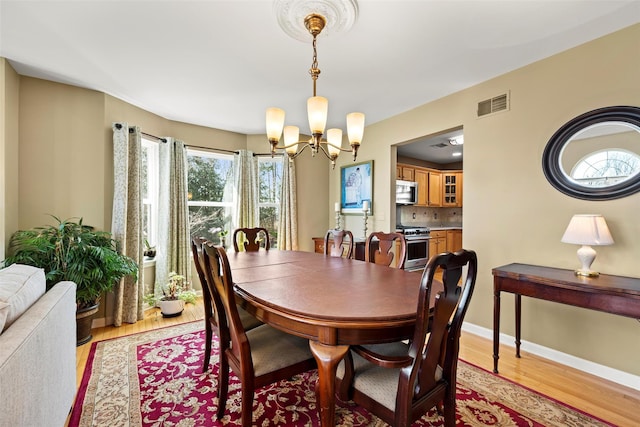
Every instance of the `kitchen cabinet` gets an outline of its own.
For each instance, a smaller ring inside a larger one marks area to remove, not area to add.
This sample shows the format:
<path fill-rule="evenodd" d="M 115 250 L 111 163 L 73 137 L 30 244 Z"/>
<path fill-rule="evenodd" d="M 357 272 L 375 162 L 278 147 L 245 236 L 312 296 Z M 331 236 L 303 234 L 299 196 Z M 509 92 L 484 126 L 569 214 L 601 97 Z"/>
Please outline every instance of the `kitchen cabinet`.
<path fill-rule="evenodd" d="M 396 179 L 398 179 L 408 181 L 415 181 L 415 168 L 412 166 L 402 164 L 398 164 L 397 166 Z"/>
<path fill-rule="evenodd" d="M 429 177 L 429 171 L 422 169 L 415 169 L 415 180 L 417 184 L 417 200 L 414 206 L 426 207 L 428 206 L 429 198 L 429 187 L 428 183 Z"/>
<path fill-rule="evenodd" d="M 417 200 L 414 206 L 421 207 L 438 207 L 442 206 L 442 175 L 439 171 L 417 167 L 414 170 L 414 177 L 417 184 Z"/>
<path fill-rule="evenodd" d="M 447 251 L 455 252 L 463 248 L 462 243 L 462 229 L 455 229 L 451 230 L 446 230 L 446 243 Z"/>
<path fill-rule="evenodd" d="M 428 173 L 428 186 L 429 190 L 428 195 L 428 207 L 438 207 L 442 206 L 442 173 L 437 171 L 430 170 Z"/>
<path fill-rule="evenodd" d="M 443 252 L 447 251 L 447 230 L 433 230 L 430 232 L 429 249 L 429 257 L 433 257 L 433 256 Z"/>
<path fill-rule="evenodd" d="M 462 183 L 463 175 L 461 171 L 450 171 L 442 173 L 442 207 L 462 207 Z"/>

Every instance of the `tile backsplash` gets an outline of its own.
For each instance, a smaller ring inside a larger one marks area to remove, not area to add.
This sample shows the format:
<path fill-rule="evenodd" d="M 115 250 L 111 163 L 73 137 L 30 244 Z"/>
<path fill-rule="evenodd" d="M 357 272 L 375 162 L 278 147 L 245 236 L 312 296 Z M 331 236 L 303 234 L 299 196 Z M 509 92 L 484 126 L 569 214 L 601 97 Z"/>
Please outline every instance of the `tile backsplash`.
<path fill-rule="evenodd" d="M 407 206 L 396 206 L 396 219 L 399 224 L 406 226 L 439 227 L 462 227 L 462 208 L 436 208 Z"/>

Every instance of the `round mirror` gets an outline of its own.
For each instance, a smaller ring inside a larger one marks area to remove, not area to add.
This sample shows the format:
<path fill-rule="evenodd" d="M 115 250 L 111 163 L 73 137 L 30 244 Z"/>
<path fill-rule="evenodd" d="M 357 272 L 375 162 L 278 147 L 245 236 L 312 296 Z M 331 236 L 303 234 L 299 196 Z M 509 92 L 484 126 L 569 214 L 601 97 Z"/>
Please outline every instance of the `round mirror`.
<path fill-rule="evenodd" d="M 608 200 L 624 197 L 640 191 L 640 107 L 615 106 L 594 110 L 578 116 L 561 127 L 549 140 L 543 154 L 543 170 L 546 178 L 554 187 L 563 193 L 576 198 L 588 200 Z"/>

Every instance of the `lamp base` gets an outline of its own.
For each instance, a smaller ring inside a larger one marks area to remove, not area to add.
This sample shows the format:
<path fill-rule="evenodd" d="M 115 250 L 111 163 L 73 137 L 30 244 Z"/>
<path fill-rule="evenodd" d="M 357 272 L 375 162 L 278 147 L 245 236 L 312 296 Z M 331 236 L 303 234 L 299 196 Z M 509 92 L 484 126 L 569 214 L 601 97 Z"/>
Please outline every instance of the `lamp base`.
<path fill-rule="evenodd" d="M 591 270 L 590 268 L 596 256 L 596 252 L 591 246 L 587 245 L 583 245 L 577 250 L 577 255 L 582 264 L 582 268 L 574 272 L 578 276 L 591 277 L 595 277 L 599 275 L 599 273 Z"/>
<path fill-rule="evenodd" d="M 587 270 L 575 270 L 575 272 L 574 272 L 576 276 L 591 277 L 597 277 L 601 274 L 599 272 Z"/>

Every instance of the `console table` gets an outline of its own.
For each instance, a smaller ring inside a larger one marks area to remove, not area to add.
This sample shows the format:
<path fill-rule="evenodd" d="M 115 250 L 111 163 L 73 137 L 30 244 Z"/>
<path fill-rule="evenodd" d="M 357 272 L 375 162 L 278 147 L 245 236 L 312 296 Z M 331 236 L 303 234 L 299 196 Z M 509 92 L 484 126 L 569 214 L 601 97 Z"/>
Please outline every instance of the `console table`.
<path fill-rule="evenodd" d="M 493 344 L 494 372 L 498 373 L 499 348 L 500 304 L 500 292 L 507 292 L 515 294 L 516 357 L 520 357 L 521 319 L 521 297 L 524 296 L 596 310 L 633 318 L 640 319 L 640 278 L 634 278 L 602 274 L 598 277 L 590 277 L 576 276 L 572 270 L 514 263 L 492 269 L 492 273 L 494 277 L 494 319 Z"/>

